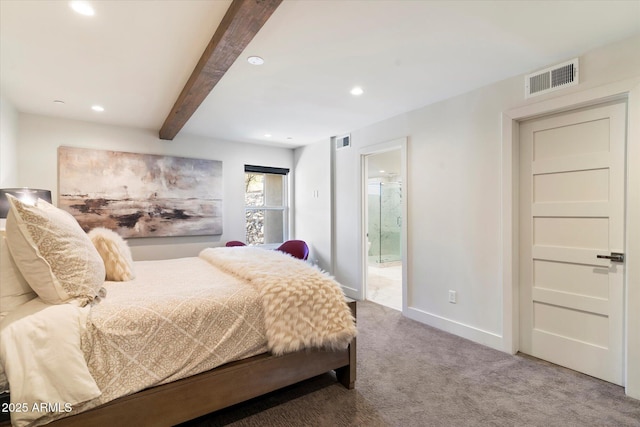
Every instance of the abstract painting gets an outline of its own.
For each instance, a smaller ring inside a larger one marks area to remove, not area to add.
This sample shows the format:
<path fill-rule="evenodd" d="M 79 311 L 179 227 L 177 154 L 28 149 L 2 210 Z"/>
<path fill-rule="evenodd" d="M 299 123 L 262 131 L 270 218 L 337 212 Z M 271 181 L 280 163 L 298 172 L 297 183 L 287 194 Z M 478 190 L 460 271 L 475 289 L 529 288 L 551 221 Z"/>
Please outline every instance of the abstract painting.
<path fill-rule="evenodd" d="M 216 235 L 222 234 L 222 161 L 211 160 L 66 147 L 59 147 L 58 154 L 59 191 L 58 206 L 72 214 L 86 232 L 95 227 L 106 227 L 125 237 Z"/>

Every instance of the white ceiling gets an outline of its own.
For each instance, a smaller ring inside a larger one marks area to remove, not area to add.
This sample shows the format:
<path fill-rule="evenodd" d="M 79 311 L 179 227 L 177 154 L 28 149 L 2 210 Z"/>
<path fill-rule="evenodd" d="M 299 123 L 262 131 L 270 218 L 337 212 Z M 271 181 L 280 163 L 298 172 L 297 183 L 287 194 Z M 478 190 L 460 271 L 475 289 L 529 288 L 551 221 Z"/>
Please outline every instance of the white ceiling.
<path fill-rule="evenodd" d="M 429 1 L 285 0 L 181 131 L 228 140 L 274 144 L 294 147 L 323 140 L 515 75 L 523 74 L 575 57 L 593 48 L 640 33 L 640 0 L 616 1 Z M 140 128 L 159 129 L 229 5 L 230 0 L 91 1 L 97 12 L 92 18 L 76 15 L 63 0 L 46 1 L 0 0 L 0 91 L 19 111 Z M 259 55 L 267 61 L 260 67 L 245 62 L 248 55 Z M 358 98 L 349 94 L 349 89 L 359 84 L 366 92 Z M 99 114 L 90 110 L 92 104 L 104 105 L 105 111 Z M 65 101 L 64 106 L 52 103 L 56 99 Z"/>
<path fill-rule="evenodd" d="M 387 151 L 375 154 L 367 155 L 367 176 L 369 179 L 374 178 L 392 178 L 396 181 L 401 180 L 400 174 L 401 170 L 401 149 L 394 149 L 396 150 Z"/>

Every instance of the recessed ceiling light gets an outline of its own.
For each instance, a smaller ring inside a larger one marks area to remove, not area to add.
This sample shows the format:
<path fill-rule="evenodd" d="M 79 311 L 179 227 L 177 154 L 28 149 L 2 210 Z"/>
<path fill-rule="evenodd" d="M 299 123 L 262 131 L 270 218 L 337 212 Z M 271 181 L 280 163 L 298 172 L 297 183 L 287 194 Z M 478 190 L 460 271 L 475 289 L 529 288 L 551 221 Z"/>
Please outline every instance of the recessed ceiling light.
<path fill-rule="evenodd" d="M 352 95 L 357 96 L 362 95 L 364 92 L 362 88 L 358 86 L 357 86 L 353 88 L 352 88 L 350 92 Z"/>
<path fill-rule="evenodd" d="M 247 58 L 247 60 L 248 62 L 253 65 L 261 65 L 265 63 L 264 59 L 258 56 L 251 56 Z"/>
<path fill-rule="evenodd" d="M 94 111 L 99 112 L 103 112 L 105 108 L 99 105 L 94 105 L 90 108 Z"/>
<path fill-rule="evenodd" d="M 379 170 L 379 173 L 385 173 L 385 170 Z"/>
<path fill-rule="evenodd" d="M 76 12 L 83 15 L 88 16 L 92 16 L 96 13 L 94 9 L 88 2 L 84 1 L 70 1 L 69 4 L 72 9 Z"/>
<path fill-rule="evenodd" d="M 268 133 L 263 136 L 267 138 L 273 137 L 272 136 L 272 135 Z"/>
<path fill-rule="evenodd" d="M 57 105 L 61 105 L 65 104 L 65 102 L 61 100 L 54 100 L 53 103 Z"/>

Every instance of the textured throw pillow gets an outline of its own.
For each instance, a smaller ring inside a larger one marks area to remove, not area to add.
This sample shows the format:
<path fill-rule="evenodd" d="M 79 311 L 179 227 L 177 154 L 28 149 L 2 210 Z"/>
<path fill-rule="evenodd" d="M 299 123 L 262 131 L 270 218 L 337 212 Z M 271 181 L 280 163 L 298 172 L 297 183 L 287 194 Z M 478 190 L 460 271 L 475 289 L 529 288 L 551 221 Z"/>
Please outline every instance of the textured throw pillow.
<path fill-rule="evenodd" d="M 9 252 L 4 231 L 0 231 L 0 320 L 15 308 L 29 301 L 37 296 L 30 287 L 20 272 Z"/>
<path fill-rule="evenodd" d="M 18 268 L 30 286 L 44 302 L 58 304 L 73 300 L 83 306 L 94 299 L 104 283 L 105 271 L 103 261 L 87 235 L 71 215 L 40 199 L 34 207 L 24 203 L 11 195 L 7 195 L 10 203 L 10 210 L 6 224 L 7 245 Z"/>
<path fill-rule="evenodd" d="M 106 279 L 112 281 L 126 281 L 131 280 L 135 277 L 131 252 L 129 247 L 122 237 L 113 231 L 102 227 L 98 227 L 91 230 L 88 235 L 104 262 L 106 273 Z"/>

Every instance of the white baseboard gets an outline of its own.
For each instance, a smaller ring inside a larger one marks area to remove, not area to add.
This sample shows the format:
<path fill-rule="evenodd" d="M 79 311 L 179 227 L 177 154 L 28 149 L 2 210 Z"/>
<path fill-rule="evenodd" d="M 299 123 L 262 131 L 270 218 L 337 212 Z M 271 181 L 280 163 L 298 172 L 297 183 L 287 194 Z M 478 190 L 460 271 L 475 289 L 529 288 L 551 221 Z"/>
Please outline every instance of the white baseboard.
<path fill-rule="evenodd" d="M 495 349 L 500 351 L 504 351 L 503 336 L 490 332 L 446 318 L 426 312 L 422 310 L 409 306 L 403 314 L 407 317 L 417 321 L 478 343 Z"/>
<path fill-rule="evenodd" d="M 356 300 L 360 300 L 362 298 L 358 289 L 341 284 L 341 287 L 346 297 Z"/>

